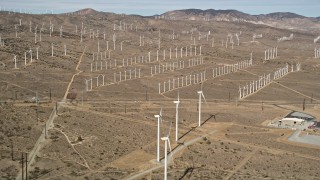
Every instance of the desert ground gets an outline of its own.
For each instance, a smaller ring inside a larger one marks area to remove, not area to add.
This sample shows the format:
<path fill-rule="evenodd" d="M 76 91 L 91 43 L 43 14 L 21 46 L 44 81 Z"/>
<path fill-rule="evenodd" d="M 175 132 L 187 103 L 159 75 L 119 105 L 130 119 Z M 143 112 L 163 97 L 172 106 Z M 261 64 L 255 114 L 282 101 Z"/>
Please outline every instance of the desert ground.
<path fill-rule="evenodd" d="M 320 119 L 320 59 L 314 57 L 314 49 L 320 45 L 313 42 L 318 33 L 284 29 L 242 22 L 197 21 L 158 19 L 151 17 L 96 12 L 92 10 L 86 10 L 81 13 L 53 15 L 49 14 L 39 15 L 0 12 L 0 37 L 4 44 L 0 49 L 0 169 L 1 179 L 25 179 L 26 173 L 29 179 L 162 179 L 164 166 L 164 141 L 160 141 L 160 154 L 161 162 L 157 162 L 157 119 L 153 116 L 161 113 L 160 136 L 169 136 L 172 150 L 168 152 L 168 179 L 319 179 L 320 145 L 315 145 L 288 141 L 294 130 L 266 126 L 269 122 L 279 120 L 294 111 L 306 113 Z M 267 74 L 271 74 L 271 82 L 245 97 L 239 98 L 239 88 L 254 81 Z M 215 76 L 212 71 L 225 65 L 230 66 L 251 59 L 252 52 L 252 65 L 233 71 Z M 175 130 L 176 105 L 172 102 L 177 100 L 179 94 L 179 122 L 178 141 L 175 141 Z M 265 50 L 277 47 L 277 57 L 265 61 Z M 202 98 L 201 117 L 201 126 L 198 126 L 198 102 L 201 89 L 206 101 Z M 282 78 L 274 79 L 274 72 L 288 65 L 289 70 Z M 277 38 L 293 35 L 293 40 L 277 42 Z M 318 131 L 313 129 L 303 129 L 304 133 L 319 135 Z M 22 154 L 26 160 L 27 153 L 27 173 L 22 168 Z M 253 34 L 262 34 L 261 38 L 252 39 Z M 177 63 L 175 68 L 167 67 L 173 64 Z M 235 35 L 239 35 L 239 46 Z M 301 64 L 300 71 L 296 64 Z M 191 77 L 191 82 L 185 79 Z"/>

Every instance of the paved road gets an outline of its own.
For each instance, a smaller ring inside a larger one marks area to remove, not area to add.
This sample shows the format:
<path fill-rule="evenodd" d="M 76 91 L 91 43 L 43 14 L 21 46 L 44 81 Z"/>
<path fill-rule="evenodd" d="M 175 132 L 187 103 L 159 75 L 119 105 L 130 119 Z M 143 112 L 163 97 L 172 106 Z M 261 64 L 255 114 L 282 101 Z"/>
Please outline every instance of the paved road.
<path fill-rule="evenodd" d="M 168 159 L 168 165 L 170 164 L 172 159 L 170 158 L 173 156 L 177 153 L 179 152 L 188 146 L 189 146 L 203 139 L 203 138 L 216 132 L 216 130 L 214 130 L 209 133 L 198 137 L 188 141 L 184 142 L 184 144 L 182 145 L 178 145 L 180 146 L 176 148 L 169 154 Z M 158 165 L 149 169 L 143 171 L 139 173 L 127 178 L 129 180 L 131 180 L 139 178 L 142 176 L 143 176 L 163 167 L 163 163 L 161 162 L 162 163 Z"/>
<path fill-rule="evenodd" d="M 307 135 L 299 136 L 301 132 L 301 130 L 298 130 L 294 132 L 288 139 L 290 141 L 292 141 L 302 143 L 316 145 L 320 146 L 320 136 L 314 135 Z"/>

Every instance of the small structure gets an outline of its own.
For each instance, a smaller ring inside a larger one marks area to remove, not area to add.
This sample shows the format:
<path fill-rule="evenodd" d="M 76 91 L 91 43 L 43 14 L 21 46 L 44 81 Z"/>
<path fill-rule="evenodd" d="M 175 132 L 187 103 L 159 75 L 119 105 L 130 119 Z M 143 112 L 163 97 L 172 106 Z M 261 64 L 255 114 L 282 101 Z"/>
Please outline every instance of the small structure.
<path fill-rule="evenodd" d="M 308 126 L 312 125 L 316 119 L 311 115 L 302 112 L 298 112 L 294 111 L 290 113 L 283 118 L 279 120 L 275 120 L 269 123 L 268 126 L 280 128 L 290 129 L 294 130 L 298 129 L 300 130 L 304 130 L 308 128 Z"/>
<path fill-rule="evenodd" d="M 299 125 L 303 125 L 305 121 L 305 120 L 297 118 L 291 117 L 286 117 L 284 118 L 280 120 L 279 119 L 279 124 L 287 125 L 290 126 Z"/>

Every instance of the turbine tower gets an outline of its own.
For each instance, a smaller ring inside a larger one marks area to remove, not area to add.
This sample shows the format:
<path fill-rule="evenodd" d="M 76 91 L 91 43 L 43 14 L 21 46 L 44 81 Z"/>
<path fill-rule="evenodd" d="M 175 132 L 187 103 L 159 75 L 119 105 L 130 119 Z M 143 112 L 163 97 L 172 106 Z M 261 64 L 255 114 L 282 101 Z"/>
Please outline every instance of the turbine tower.
<path fill-rule="evenodd" d="M 161 140 L 165 141 L 165 151 L 164 166 L 164 180 L 167 180 L 167 147 L 169 143 L 169 148 L 171 153 L 171 148 L 169 136 L 165 136 L 167 137 L 162 137 Z"/>
<path fill-rule="evenodd" d="M 178 124 L 179 110 L 179 106 L 180 102 L 179 97 L 179 90 L 178 92 L 178 96 L 177 101 L 173 101 L 176 105 L 176 140 L 177 142 L 179 138 L 178 137 Z"/>
<path fill-rule="evenodd" d="M 157 118 L 157 125 L 158 123 L 157 130 L 157 162 L 160 162 L 160 121 L 162 121 L 162 109 L 161 107 L 160 114 L 158 115 L 154 115 L 155 118 Z"/>
<path fill-rule="evenodd" d="M 201 87 L 201 91 L 197 91 L 197 92 L 199 95 L 198 111 L 199 113 L 199 122 L 198 126 L 200 127 L 201 125 L 201 99 L 203 98 L 206 103 L 207 103 L 206 99 L 205 99 L 202 89 L 202 85 Z"/>
<path fill-rule="evenodd" d="M 169 144 L 169 147 L 170 151 L 168 152 L 171 152 L 170 136 L 172 122 L 171 122 L 168 134 L 167 135 L 167 136 L 161 138 L 161 140 L 165 141 L 165 149 L 164 153 L 165 151 L 164 166 L 164 180 L 167 180 L 167 171 L 168 163 L 168 159 L 167 154 L 168 156 L 167 148 Z"/>

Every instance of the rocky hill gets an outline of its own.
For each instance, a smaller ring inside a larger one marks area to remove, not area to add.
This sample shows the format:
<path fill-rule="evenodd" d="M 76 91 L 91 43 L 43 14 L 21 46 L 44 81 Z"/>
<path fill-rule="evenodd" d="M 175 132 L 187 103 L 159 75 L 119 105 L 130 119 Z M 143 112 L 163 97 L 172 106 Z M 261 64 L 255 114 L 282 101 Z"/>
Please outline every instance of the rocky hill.
<path fill-rule="evenodd" d="M 248 14 L 235 10 L 219 10 L 209 9 L 205 10 L 195 9 L 186 9 L 184 10 L 178 10 L 170 11 L 160 15 L 160 17 L 169 19 L 184 20 L 194 20 L 213 21 L 217 21 L 240 22 L 244 22 L 256 24 L 262 24 L 274 27 L 288 29 L 295 29 L 307 31 L 319 31 L 320 25 L 320 17 L 307 17 L 299 15 L 294 13 L 286 12 L 279 12 L 267 14 L 256 15 L 252 15 Z"/>

